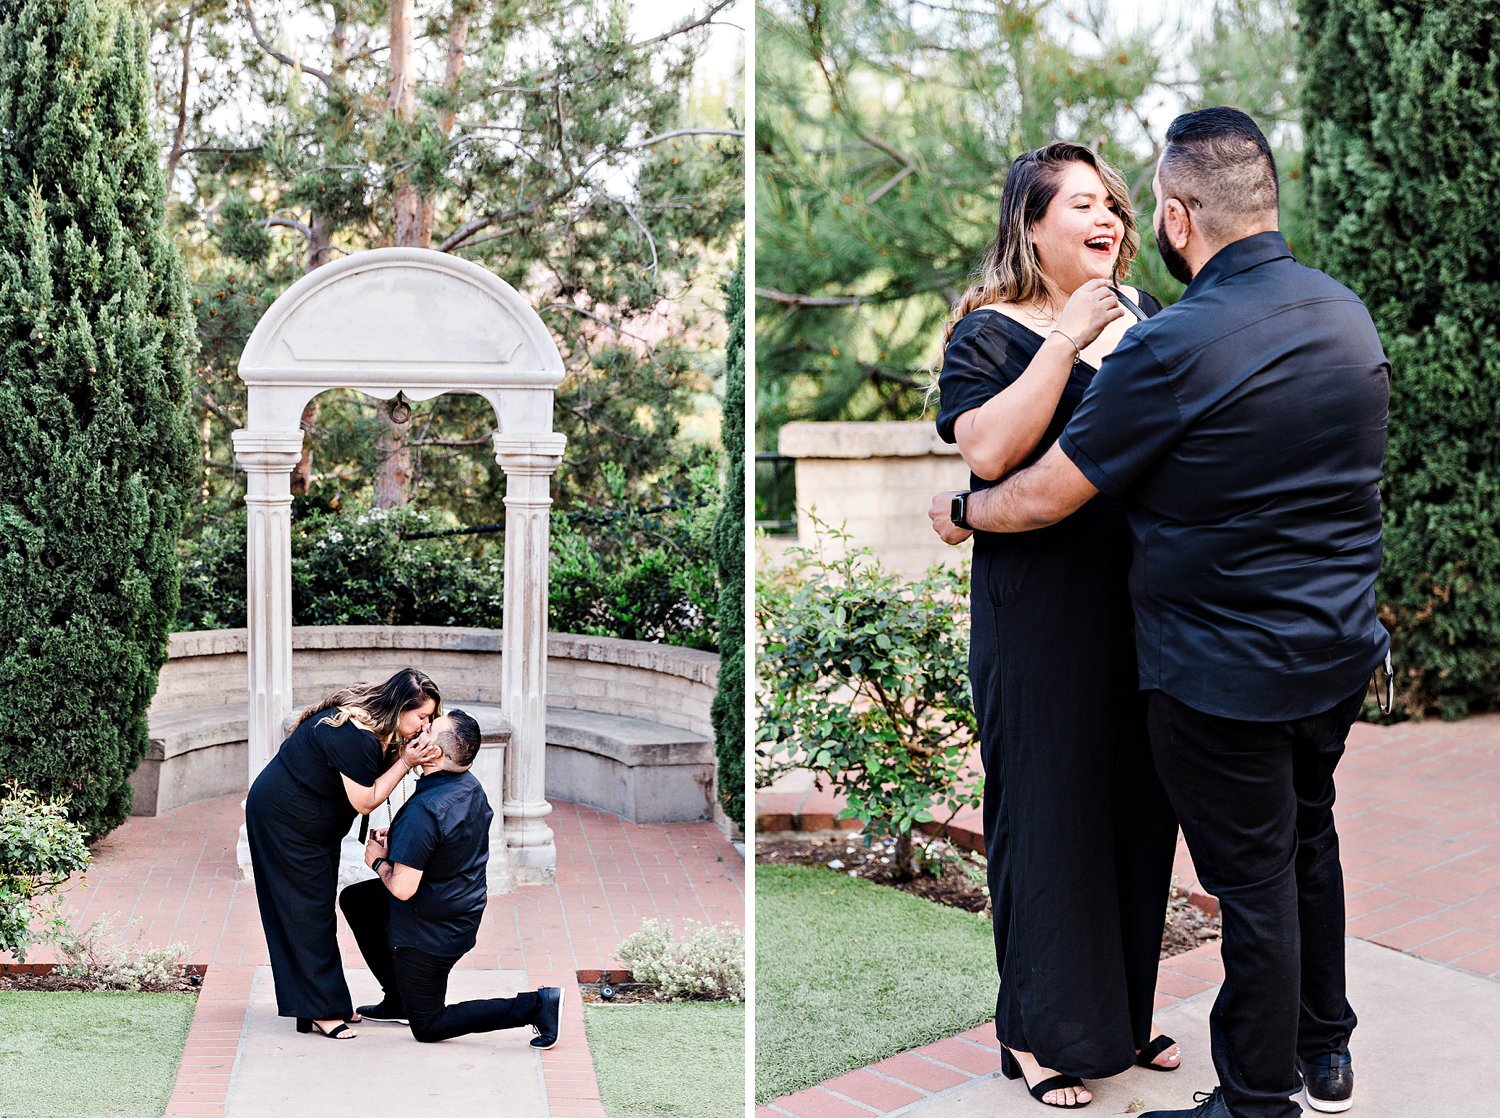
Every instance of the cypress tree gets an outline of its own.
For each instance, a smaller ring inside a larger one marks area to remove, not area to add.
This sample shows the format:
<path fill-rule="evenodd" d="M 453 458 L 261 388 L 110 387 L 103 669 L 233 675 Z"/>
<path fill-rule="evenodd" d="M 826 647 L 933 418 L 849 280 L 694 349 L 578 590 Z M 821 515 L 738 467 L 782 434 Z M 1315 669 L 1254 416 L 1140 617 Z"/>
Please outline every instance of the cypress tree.
<path fill-rule="evenodd" d="M 720 575 L 718 614 L 721 659 L 718 686 L 711 712 L 716 742 L 719 797 L 725 813 L 743 826 L 745 817 L 745 649 L 744 644 L 745 420 L 745 287 L 742 260 L 726 285 L 729 335 L 726 347 L 726 387 L 722 435 L 727 460 L 722 507 L 714 524 L 713 548 Z"/>
<path fill-rule="evenodd" d="M 121 0 L 11 0 L 0 5 L 0 337 L 0 725 L 0 776 L 50 795 L 70 794 L 70 814 L 95 838 L 123 820 L 132 801 L 128 779 L 148 747 L 146 717 L 178 601 L 175 551 L 196 445 L 184 410 L 187 362 L 195 343 L 180 261 L 164 231 L 165 189 L 149 125 L 148 36 L 144 20 Z"/>
<path fill-rule="evenodd" d="M 1353 289 L 1369 305 L 1393 367 L 1390 432 L 1384 487 L 1385 561 L 1377 589 L 1384 619 L 1391 630 L 1400 697 L 1408 712 L 1436 711 L 1448 719 L 1500 702 L 1500 316 L 1500 254 L 1487 230 L 1500 206 L 1500 6 L 1489 0 L 1301 0 L 1310 211 L 1320 266 Z"/>

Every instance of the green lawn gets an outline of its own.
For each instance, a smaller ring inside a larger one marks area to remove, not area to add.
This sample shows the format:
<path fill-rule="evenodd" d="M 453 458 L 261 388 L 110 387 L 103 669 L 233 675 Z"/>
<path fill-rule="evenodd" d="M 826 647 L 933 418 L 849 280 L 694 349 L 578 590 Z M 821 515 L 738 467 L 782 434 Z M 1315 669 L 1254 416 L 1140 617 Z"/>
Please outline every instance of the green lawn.
<path fill-rule="evenodd" d="M 746 1008 L 742 1003 L 678 1002 L 674 1003 L 607 1006 L 594 1004 L 586 1007 L 585 1025 L 608 1118 L 743 1118 L 745 1107 Z"/>
<path fill-rule="evenodd" d="M 194 1008 L 193 994 L 157 994 L 0 991 L 0 1118 L 160 1118 L 170 1096 Z"/>
<path fill-rule="evenodd" d="M 755 870 L 756 940 L 756 1097 L 761 1103 L 913 1047 L 964 1031 L 993 1017 L 996 985 L 991 927 L 985 918 L 818 867 L 761 864 Z"/>

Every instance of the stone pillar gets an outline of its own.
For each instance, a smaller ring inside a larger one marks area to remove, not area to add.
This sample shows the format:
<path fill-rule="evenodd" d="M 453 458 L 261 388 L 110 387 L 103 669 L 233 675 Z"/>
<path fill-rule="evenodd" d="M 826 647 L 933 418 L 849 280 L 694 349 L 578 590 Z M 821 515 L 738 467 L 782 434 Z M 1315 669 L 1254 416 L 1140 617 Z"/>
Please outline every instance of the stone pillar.
<path fill-rule="evenodd" d="M 249 716 L 248 737 L 249 779 L 252 783 L 280 745 L 283 718 L 292 708 L 291 581 L 290 523 L 291 519 L 290 474 L 301 458 L 302 431 L 260 431 L 240 430 L 233 433 L 234 455 L 247 474 L 247 657 L 249 668 Z"/>
<path fill-rule="evenodd" d="M 506 844 L 515 883 L 549 883 L 555 879 L 556 851 L 553 833 L 544 821 L 551 808 L 545 797 L 546 693 L 550 479 L 562 459 L 565 437 L 555 433 L 495 434 L 496 459 L 506 474 L 506 512 L 501 706 L 513 729 L 505 760 L 503 807 Z M 497 790 L 486 788 L 494 803 Z"/>

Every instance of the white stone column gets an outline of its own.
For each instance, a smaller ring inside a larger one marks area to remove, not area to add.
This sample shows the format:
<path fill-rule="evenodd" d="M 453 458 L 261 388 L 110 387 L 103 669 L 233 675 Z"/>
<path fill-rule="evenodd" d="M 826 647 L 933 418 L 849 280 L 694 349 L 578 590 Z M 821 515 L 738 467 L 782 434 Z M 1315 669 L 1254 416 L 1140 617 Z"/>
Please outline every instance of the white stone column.
<path fill-rule="evenodd" d="M 506 473 L 506 511 L 502 672 L 502 708 L 512 727 L 511 747 L 506 751 L 503 796 L 504 827 L 512 875 L 516 883 L 549 883 L 555 879 L 556 851 L 553 833 L 544 820 L 552 809 L 545 797 L 546 689 L 550 480 L 561 460 L 566 439 L 559 433 L 495 434 L 496 459 Z M 493 803 L 495 790 L 487 788 Z"/>
<path fill-rule="evenodd" d="M 280 745 L 283 718 L 292 708 L 291 573 L 291 471 L 301 458 L 302 431 L 262 431 L 240 430 L 233 433 L 234 455 L 247 474 L 247 655 L 249 674 L 248 778 L 252 783 Z"/>

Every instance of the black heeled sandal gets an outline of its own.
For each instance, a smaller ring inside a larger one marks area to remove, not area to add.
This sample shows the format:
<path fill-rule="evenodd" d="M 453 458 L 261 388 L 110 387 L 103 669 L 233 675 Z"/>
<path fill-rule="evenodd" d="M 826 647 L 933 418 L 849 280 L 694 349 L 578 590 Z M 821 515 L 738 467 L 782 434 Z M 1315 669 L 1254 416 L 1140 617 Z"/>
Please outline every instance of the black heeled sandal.
<path fill-rule="evenodd" d="M 1161 1072 L 1170 1072 L 1178 1070 L 1181 1066 L 1180 1062 L 1169 1066 L 1155 1064 L 1154 1060 L 1167 1050 L 1176 1044 L 1175 1040 L 1166 1034 L 1162 1034 L 1149 1042 L 1146 1046 L 1137 1053 L 1135 1064 L 1146 1069 Z"/>
<path fill-rule="evenodd" d="M 1083 1082 L 1075 1076 L 1060 1074 L 1052 1076 L 1034 1086 L 1026 1080 L 1019 1063 L 1009 1049 L 1001 1046 L 1001 1073 L 1009 1080 L 1021 1079 L 1029 1093 L 1035 1100 L 1044 1105 L 1060 1109 L 1077 1109 L 1086 1106 L 1091 1102 L 1057 1103 L 1047 1103 L 1043 1096 L 1053 1091 L 1068 1088 L 1085 1088 Z"/>
<path fill-rule="evenodd" d="M 316 1032 L 318 1035 L 337 1040 L 353 1039 L 358 1036 L 350 1027 L 347 1021 L 342 1022 L 330 1030 L 325 1031 L 314 1019 L 297 1018 L 296 1024 L 297 1032 L 303 1034 Z"/>

